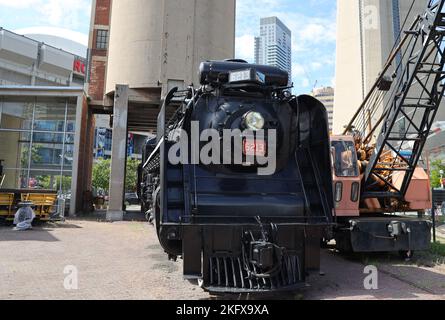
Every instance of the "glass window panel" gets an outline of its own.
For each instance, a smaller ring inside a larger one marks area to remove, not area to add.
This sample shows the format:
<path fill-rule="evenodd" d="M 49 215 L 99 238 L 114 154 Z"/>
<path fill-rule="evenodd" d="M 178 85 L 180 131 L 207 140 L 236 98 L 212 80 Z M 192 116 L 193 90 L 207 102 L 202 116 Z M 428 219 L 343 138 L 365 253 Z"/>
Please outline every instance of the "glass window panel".
<path fill-rule="evenodd" d="M 29 152 L 29 141 L 27 133 L 16 132 L 12 132 L 0 131 L 0 159 L 4 160 L 3 164 L 5 169 L 15 169 L 28 168 Z"/>
<path fill-rule="evenodd" d="M 67 124 L 66 131 L 69 132 L 75 132 L 76 124 L 76 104 L 70 104 L 72 103 L 68 104 L 67 113 Z"/>
<path fill-rule="evenodd" d="M 107 48 L 108 38 L 108 30 L 97 30 L 96 39 L 96 48 L 99 49 L 105 49 Z"/>
<path fill-rule="evenodd" d="M 56 191 L 57 189 L 57 175 L 61 175 L 56 172 L 48 172 L 36 170 L 32 170 L 30 173 L 30 178 L 29 187 L 30 189 L 47 190 Z"/>
<path fill-rule="evenodd" d="M 30 173 L 30 178 L 29 189 L 41 190 L 58 191 L 62 191 L 62 194 L 70 193 L 71 189 L 71 173 L 61 175 L 60 173 L 56 172 L 52 172 L 36 170 L 32 170 Z"/>
<path fill-rule="evenodd" d="M 68 170 L 71 171 L 72 169 L 74 153 L 74 145 L 70 144 L 72 145 L 65 145 L 64 161 L 63 165 L 65 166 L 63 167 L 64 171 Z"/>
<path fill-rule="evenodd" d="M 61 170 L 63 144 L 41 143 L 34 143 L 32 147 L 32 151 L 31 168 L 34 170 L 38 169 L 41 170 Z"/>
<path fill-rule="evenodd" d="M 65 196 L 68 196 L 68 201 L 69 203 L 69 197 L 71 193 L 71 190 L 72 176 L 71 172 L 69 172 L 63 174 L 62 187 L 62 192 Z"/>
<path fill-rule="evenodd" d="M 34 130 L 43 131 L 50 131 L 63 132 L 65 128 L 65 117 L 66 101 L 63 99 L 50 99 L 46 100 L 37 100 L 36 105 L 35 113 Z"/>
<path fill-rule="evenodd" d="M 46 133 L 38 132 L 33 134 L 33 142 L 34 144 L 43 143 L 62 144 L 63 144 L 63 133 Z"/>
<path fill-rule="evenodd" d="M 354 143 L 350 141 L 332 141 L 332 147 L 335 151 L 335 158 L 334 163 L 336 177 L 354 177 L 359 175 L 357 160 L 357 156 L 355 148 Z"/>
<path fill-rule="evenodd" d="M 67 133 L 65 139 L 65 143 L 68 144 L 74 144 L 75 139 L 75 135 L 73 134 Z"/>
<path fill-rule="evenodd" d="M 8 98 L 4 98 L 0 103 L 1 120 L 0 127 L 2 129 L 31 129 L 31 124 L 33 112 L 34 100 L 30 99 L 14 98 L 16 99 Z"/>
<path fill-rule="evenodd" d="M 26 188 L 27 186 L 27 172 L 26 170 L 12 169 L 4 169 L 4 178 L 2 186 L 0 188 L 3 189 L 17 189 Z"/>
<path fill-rule="evenodd" d="M 77 99 L 53 98 L 37 98 L 33 97 L 28 99 L 18 98 L 9 98 L 0 100 L 0 159 L 5 159 L 4 166 L 5 179 L 2 188 L 23 188 L 57 190 L 62 187 L 64 193 L 69 193 L 71 188 L 71 180 L 76 120 Z M 31 130 L 39 131 L 33 133 L 31 138 Z M 35 120 L 32 124 L 33 114 Z M 5 128 L 9 131 L 1 131 Z"/>

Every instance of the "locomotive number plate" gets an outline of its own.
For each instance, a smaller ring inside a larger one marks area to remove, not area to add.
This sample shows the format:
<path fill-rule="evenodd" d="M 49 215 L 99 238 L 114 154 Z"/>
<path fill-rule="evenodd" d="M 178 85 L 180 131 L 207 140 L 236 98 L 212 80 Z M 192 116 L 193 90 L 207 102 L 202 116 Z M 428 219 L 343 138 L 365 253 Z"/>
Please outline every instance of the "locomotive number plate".
<path fill-rule="evenodd" d="M 264 140 L 246 139 L 245 139 L 243 143 L 243 151 L 245 155 L 250 156 L 265 157 L 266 153 L 266 143 Z"/>

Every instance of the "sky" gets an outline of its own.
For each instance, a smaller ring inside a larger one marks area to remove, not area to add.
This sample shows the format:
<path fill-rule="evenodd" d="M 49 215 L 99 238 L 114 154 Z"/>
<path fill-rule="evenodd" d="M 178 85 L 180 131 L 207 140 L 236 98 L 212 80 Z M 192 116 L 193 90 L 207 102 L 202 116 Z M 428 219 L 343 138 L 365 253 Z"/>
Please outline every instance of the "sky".
<path fill-rule="evenodd" d="M 336 7 L 336 0 L 237 0 L 236 57 L 253 63 L 254 51 L 254 37 L 259 35 L 260 17 L 277 16 L 292 30 L 293 48 L 292 52 L 293 60 L 293 71 L 294 93 L 300 94 L 308 93 L 316 86 L 333 86 L 335 70 Z M 82 43 L 87 44 L 90 23 L 91 5 L 91 0 L 0 0 L 0 27 L 14 31 L 25 28 L 36 27 L 53 27 L 66 29 L 77 32 L 72 35 L 74 39 Z"/>

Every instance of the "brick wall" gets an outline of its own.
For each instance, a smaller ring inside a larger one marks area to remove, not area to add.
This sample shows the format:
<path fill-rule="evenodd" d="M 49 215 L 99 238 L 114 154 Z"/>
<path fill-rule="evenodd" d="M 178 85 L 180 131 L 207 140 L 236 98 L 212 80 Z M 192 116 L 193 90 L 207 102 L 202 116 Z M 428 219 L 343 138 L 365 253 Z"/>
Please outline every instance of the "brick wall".
<path fill-rule="evenodd" d="M 105 85 L 105 80 L 106 68 L 107 62 L 99 60 L 93 59 L 91 63 L 91 70 L 89 88 L 89 95 L 93 101 L 103 100 Z"/>
<path fill-rule="evenodd" d="M 111 0 L 96 0 L 96 4 L 94 22 L 97 25 L 109 25 L 110 23 L 110 14 Z"/>
<path fill-rule="evenodd" d="M 105 87 L 105 80 L 107 64 L 107 50 L 96 49 L 96 44 L 97 30 L 105 29 L 109 29 L 110 22 L 111 0 L 96 0 L 92 20 L 93 18 L 94 24 L 92 25 L 93 29 L 91 33 L 92 38 L 90 42 L 90 52 L 91 56 L 90 67 L 90 74 L 88 88 L 88 96 L 96 103 L 103 100 Z"/>
<path fill-rule="evenodd" d="M 87 85 L 88 91 L 88 95 L 92 103 L 97 106 L 103 103 L 107 62 L 107 50 L 102 50 L 96 49 L 96 42 L 97 30 L 109 30 L 110 18 L 111 0 L 96 0 L 92 2 L 95 6 L 93 11 L 91 36 L 89 48 L 90 50 L 89 83 Z M 81 133 L 80 143 L 78 173 L 77 180 L 77 196 L 76 207 L 78 212 L 89 212 L 91 208 L 92 172 L 94 135 L 95 119 L 91 107 L 85 98 L 82 108 L 82 117 L 79 129 Z"/>

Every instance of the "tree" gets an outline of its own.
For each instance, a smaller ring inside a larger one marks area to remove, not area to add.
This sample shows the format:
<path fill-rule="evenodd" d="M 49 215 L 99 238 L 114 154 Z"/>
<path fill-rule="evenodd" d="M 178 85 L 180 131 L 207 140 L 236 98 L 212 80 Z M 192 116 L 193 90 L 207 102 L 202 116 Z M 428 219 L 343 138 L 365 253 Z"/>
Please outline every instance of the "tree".
<path fill-rule="evenodd" d="M 137 175 L 138 169 L 138 167 L 140 162 L 136 159 L 128 158 L 127 161 L 126 177 L 125 184 L 125 190 L 128 192 L 132 192 L 136 191 L 137 187 L 138 173 Z"/>
<path fill-rule="evenodd" d="M 40 164 L 43 160 L 39 153 L 41 146 L 39 145 L 33 145 L 31 149 L 31 163 L 34 164 Z M 30 150 L 29 146 L 25 146 L 22 148 L 21 163 L 22 168 L 24 168 L 28 167 L 29 155 Z"/>
<path fill-rule="evenodd" d="M 111 172 L 111 160 L 100 159 L 93 165 L 92 180 L 92 184 L 95 189 L 102 189 L 108 192 L 109 188 L 109 183 Z M 137 186 L 137 179 L 138 177 L 137 172 L 139 163 L 140 162 L 136 159 L 127 158 L 127 165 L 125 181 L 125 190 L 129 192 L 135 191 Z"/>
<path fill-rule="evenodd" d="M 95 189 L 102 189 L 106 191 L 110 190 L 109 189 L 109 184 L 111 169 L 111 160 L 103 159 L 99 159 L 98 161 L 94 163 L 92 173 L 92 184 Z"/>
<path fill-rule="evenodd" d="M 436 160 L 432 162 L 431 167 L 431 182 L 433 187 L 436 188 L 440 188 L 441 186 L 441 180 L 440 182 L 441 176 L 440 172 L 442 169 L 445 173 L 445 164 L 440 160 Z M 443 175 L 443 178 L 445 178 L 445 175 Z"/>

